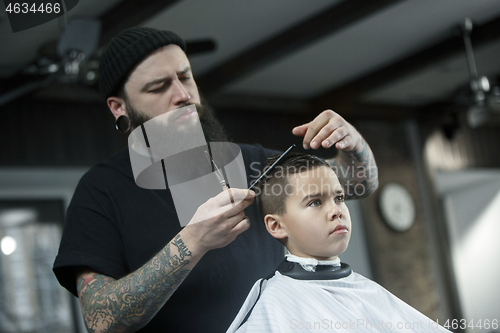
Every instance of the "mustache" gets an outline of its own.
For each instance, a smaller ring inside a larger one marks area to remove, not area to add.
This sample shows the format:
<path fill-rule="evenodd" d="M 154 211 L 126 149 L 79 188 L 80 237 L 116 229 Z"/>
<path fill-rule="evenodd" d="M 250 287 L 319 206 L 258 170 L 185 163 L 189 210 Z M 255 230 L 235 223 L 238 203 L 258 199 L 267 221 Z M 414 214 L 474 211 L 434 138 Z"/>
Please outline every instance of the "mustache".
<path fill-rule="evenodd" d="M 177 105 L 177 109 L 178 109 L 188 106 L 193 105 L 197 106 L 198 109 L 198 104 L 194 103 L 183 103 L 181 104 L 178 106 Z"/>
<path fill-rule="evenodd" d="M 206 142 L 230 142 L 231 140 L 223 126 L 217 118 L 213 109 L 202 100 L 201 103 L 182 103 L 176 107 L 180 108 L 191 105 L 195 105 L 197 111 L 199 116 L 201 125 L 203 130 Z M 127 105 L 128 114 L 131 124 L 133 130 L 152 118 L 146 115 L 146 113 L 136 109 L 131 105 L 129 101 L 126 101 Z"/>

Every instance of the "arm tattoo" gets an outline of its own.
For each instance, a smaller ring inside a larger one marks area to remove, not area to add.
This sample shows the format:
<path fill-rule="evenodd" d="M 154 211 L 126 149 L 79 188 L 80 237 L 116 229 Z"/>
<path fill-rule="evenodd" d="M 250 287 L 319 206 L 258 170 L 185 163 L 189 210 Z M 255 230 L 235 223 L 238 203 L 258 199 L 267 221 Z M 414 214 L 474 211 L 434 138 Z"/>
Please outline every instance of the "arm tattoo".
<path fill-rule="evenodd" d="M 346 199 L 353 199 L 365 197 L 374 192 L 378 187 L 378 169 L 372 152 L 365 140 L 362 139 L 360 148 L 347 152 L 343 151 L 339 151 L 339 155 L 335 158 L 329 161 L 330 165 L 337 175 L 344 189 Z"/>
<path fill-rule="evenodd" d="M 88 332 L 133 332 L 145 326 L 161 308 L 186 277 L 191 270 L 184 267 L 191 262 L 187 259 L 193 255 L 186 246 L 180 236 L 179 234 L 153 258 L 138 270 L 121 279 L 117 280 L 107 276 L 95 273 L 80 274 L 77 283 L 78 293 Z"/>

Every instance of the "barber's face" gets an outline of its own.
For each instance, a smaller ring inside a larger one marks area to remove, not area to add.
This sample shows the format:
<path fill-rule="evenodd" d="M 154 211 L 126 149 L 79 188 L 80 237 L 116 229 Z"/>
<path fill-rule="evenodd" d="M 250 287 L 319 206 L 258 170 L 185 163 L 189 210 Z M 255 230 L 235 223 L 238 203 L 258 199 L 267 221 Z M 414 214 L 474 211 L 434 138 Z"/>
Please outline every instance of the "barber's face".
<path fill-rule="evenodd" d="M 134 69 L 125 85 L 125 89 L 130 103 L 135 110 L 140 110 L 144 117 L 150 119 L 169 111 L 191 104 L 200 104 L 200 98 L 197 86 L 193 77 L 189 61 L 182 49 L 176 45 L 172 44 L 161 48 L 150 55 L 146 58 Z"/>
<path fill-rule="evenodd" d="M 125 85 L 126 100 L 111 96 L 108 100 L 108 105 L 117 119 L 122 114 L 126 114 L 129 118 L 133 129 L 145 122 L 167 112 L 175 110 L 194 103 L 197 109 L 202 128 L 207 141 L 224 142 L 229 140 L 222 126 L 215 116 L 214 111 L 202 102 L 190 68 L 190 64 L 185 54 L 178 45 L 168 45 L 154 52 L 137 65 L 130 75 Z"/>

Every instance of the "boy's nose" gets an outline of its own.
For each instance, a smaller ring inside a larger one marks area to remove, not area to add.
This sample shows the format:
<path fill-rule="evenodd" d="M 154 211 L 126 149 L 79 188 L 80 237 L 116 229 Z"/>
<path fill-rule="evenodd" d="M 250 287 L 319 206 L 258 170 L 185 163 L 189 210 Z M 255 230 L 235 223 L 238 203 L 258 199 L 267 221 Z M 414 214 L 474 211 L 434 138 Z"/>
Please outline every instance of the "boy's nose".
<path fill-rule="evenodd" d="M 333 206 L 330 212 L 329 213 L 329 217 L 333 222 L 333 220 L 342 218 L 342 213 L 341 209 L 337 205 L 333 205 Z"/>

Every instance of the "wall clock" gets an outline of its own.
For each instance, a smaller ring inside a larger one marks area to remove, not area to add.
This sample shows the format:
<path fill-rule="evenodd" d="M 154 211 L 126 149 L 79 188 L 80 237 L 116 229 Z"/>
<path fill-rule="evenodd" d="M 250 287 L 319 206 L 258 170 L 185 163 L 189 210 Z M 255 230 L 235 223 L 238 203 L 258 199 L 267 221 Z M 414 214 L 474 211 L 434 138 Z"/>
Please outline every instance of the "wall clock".
<path fill-rule="evenodd" d="M 416 210 L 415 209 L 415 204 L 413 198 L 409 192 L 404 186 L 393 182 L 385 185 L 381 190 L 379 201 L 380 211 L 383 219 L 389 227 L 395 231 L 404 232 L 411 228 L 415 221 Z"/>

